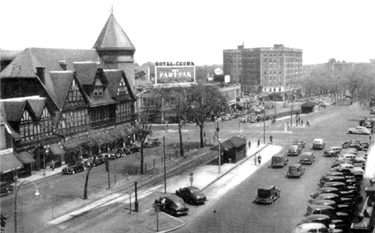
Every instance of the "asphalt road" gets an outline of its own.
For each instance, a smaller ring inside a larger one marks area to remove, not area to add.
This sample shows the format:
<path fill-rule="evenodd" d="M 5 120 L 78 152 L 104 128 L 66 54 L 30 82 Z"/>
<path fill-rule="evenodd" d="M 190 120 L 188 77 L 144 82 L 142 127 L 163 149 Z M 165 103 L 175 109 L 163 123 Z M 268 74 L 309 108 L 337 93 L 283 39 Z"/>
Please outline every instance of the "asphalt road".
<path fill-rule="evenodd" d="M 287 167 L 280 169 L 273 169 L 268 166 L 270 162 L 256 173 L 227 194 L 219 201 L 208 208 L 204 208 L 200 214 L 192 219 L 187 216 L 185 218 L 187 225 L 175 232 L 183 233 L 195 232 L 291 232 L 295 227 L 298 222 L 302 220 L 308 204 L 308 195 L 316 190 L 318 181 L 322 174 L 329 169 L 334 159 L 322 157 L 322 151 L 313 151 L 318 160 L 312 165 L 306 165 L 306 173 L 299 179 L 289 179 L 285 177 L 287 171 Z M 268 141 L 269 135 L 273 135 L 274 143 L 284 147 L 283 153 L 285 152 L 294 139 L 301 139 L 308 143 L 304 151 L 311 151 L 312 142 L 314 138 L 323 138 L 326 142 L 328 146 L 340 145 L 344 140 L 351 139 L 358 139 L 368 143 L 368 136 L 356 135 L 349 135 L 345 133 L 348 126 L 358 125 L 358 118 L 367 114 L 357 106 L 342 107 L 338 106 L 334 106 L 320 112 L 303 116 L 304 121 L 309 120 L 312 127 L 291 127 L 292 133 L 283 132 L 283 128 L 280 124 L 276 126 L 267 126 L 266 131 L 266 138 Z M 281 190 L 281 198 L 271 205 L 258 205 L 253 203 L 256 193 L 257 188 L 269 184 L 277 185 Z M 298 157 L 289 157 L 289 164 L 298 162 Z M 262 125 L 258 124 L 255 128 L 258 132 L 262 132 Z M 244 128 L 245 133 L 248 129 Z"/>

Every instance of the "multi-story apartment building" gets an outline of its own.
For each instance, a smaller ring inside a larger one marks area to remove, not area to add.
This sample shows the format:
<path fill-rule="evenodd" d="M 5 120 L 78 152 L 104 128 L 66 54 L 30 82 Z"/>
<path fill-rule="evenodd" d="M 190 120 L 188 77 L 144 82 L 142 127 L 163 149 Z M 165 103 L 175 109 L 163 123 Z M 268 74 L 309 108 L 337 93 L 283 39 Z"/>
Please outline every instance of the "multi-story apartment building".
<path fill-rule="evenodd" d="M 276 44 L 271 48 L 250 48 L 246 49 L 243 45 L 239 46 L 237 50 L 224 50 L 224 75 L 231 75 L 234 80 L 238 79 L 241 85 L 241 91 L 246 94 L 253 93 L 257 91 L 261 91 L 264 93 L 280 93 L 282 97 L 284 97 L 293 90 L 298 89 L 297 80 L 303 76 L 302 50 L 300 49 L 288 48 L 281 44 Z"/>

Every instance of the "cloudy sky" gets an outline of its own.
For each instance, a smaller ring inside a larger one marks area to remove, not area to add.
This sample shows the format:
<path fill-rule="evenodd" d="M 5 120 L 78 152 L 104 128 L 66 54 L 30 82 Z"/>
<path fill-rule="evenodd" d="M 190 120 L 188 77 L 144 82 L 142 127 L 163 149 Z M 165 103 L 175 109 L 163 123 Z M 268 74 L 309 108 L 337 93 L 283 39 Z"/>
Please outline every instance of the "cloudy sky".
<path fill-rule="evenodd" d="M 114 15 L 136 48 L 135 59 L 137 63 L 142 64 L 149 61 L 193 61 L 197 65 L 223 64 L 223 49 L 234 49 L 243 42 L 246 48 L 271 47 L 275 44 L 283 44 L 287 47 L 303 49 L 303 64 L 326 63 L 330 57 L 351 62 L 367 62 L 375 57 L 375 1 L 371 0 L 262 0 L 184 0 L 88 0 L 16 0 L 8 1 L 2 0 L 0 4 L 0 48 L 6 50 L 22 50 L 28 47 L 90 49 L 94 44 L 109 16 L 112 4 L 114 9 Z"/>

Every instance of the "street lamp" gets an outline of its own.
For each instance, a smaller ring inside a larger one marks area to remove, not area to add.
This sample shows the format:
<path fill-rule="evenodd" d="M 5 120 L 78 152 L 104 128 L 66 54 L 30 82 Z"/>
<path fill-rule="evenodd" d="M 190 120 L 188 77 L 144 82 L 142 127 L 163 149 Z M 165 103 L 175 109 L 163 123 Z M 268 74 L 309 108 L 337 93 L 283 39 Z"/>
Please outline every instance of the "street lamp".
<path fill-rule="evenodd" d="M 37 198 L 40 194 L 39 189 L 37 185 L 32 181 L 28 181 L 26 180 L 22 182 L 21 182 L 19 186 L 17 188 L 15 193 L 14 208 L 14 221 L 15 229 L 15 233 L 17 233 L 17 198 L 18 192 L 22 185 L 28 183 L 32 183 L 35 187 L 36 188 L 35 195 Z M 15 184 L 16 186 L 16 181 Z"/>

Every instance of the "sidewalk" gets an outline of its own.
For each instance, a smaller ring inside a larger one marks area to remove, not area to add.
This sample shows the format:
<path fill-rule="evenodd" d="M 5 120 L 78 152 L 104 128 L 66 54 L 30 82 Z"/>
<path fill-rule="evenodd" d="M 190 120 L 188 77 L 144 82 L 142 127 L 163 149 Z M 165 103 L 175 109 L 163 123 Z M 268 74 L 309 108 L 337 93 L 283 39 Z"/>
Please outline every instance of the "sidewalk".
<path fill-rule="evenodd" d="M 220 168 L 220 173 L 217 165 L 203 165 L 192 171 L 194 175 L 193 185 L 203 190 L 208 198 L 212 202 L 220 197 L 217 195 L 224 195 L 226 191 L 239 184 L 239 181 L 242 181 L 255 172 L 271 158 L 274 153 L 269 151 L 263 153 L 262 150 L 266 149 L 267 145 L 261 144 L 260 147 L 254 146 L 247 150 L 247 154 L 245 158 L 236 164 L 223 164 Z M 95 231 L 100 232 L 104 231 L 117 232 L 155 232 L 156 228 L 156 213 L 152 207 L 152 197 L 145 198 L 152 194 L 158 196 L 164 194 L 164 185 L 157 185 L 146 190 L 139 190 L 138 195 L 139 201 L 141 206 L 149 206 L 151 207 L 138 213 L 128 214 L 126 210 L 113 215 L 105 221 L 95 224 Z M 75 211 L 66 214 L 49 222 L 49 224 L 56 225 L 64 225 L 64 222 L 68 221 L 76 216 L 79 216 L 93 209 L 116 203 L 125 206 L 130 203 L 128 196 L 121 193 L 115 192 Z M 159 214 L 159 232 L 169 232 L 186 224 L 181 219 L 173 217 L 161 212 Z M 190 185 L 190 171 L 183 174 L 167 179 L 167 193 L 173 193 L 179 188 Z M 255 153 L 260 153 L 262 156 L 262 165 L 255 166 L 252 158 Z M 85 228 L 83 232 L 91 232 L 94 230 Z M 239 168 L 242 164 L 245 169 L 241 172 Z M 218 189 L 214 192 L 208 188 Z M 133 197 L 131 202 L 134 203 Z"/>
<path fill-rule="evenodd" d="M 46 167 L 45 174 L 43 169 L 42 169 L 33 173 L 31 176 L 17 179 L 17 183 L 20 183 L 24 181 L 30 181 L 34 182 L 38 180 L 53 176 L 62 173 L 62 170 L 68 165 L 63 165 L 53 170 L 48 167 L 47 169 Z"/>

